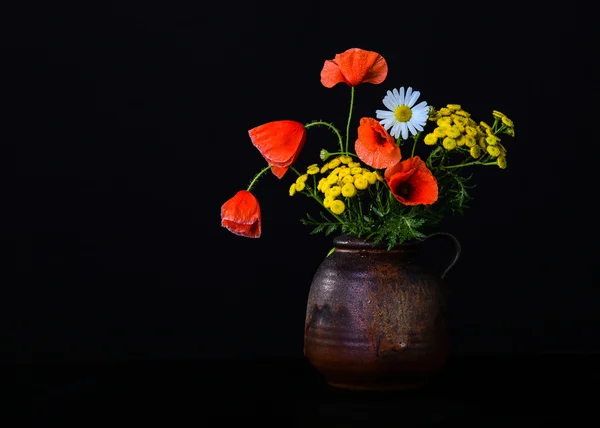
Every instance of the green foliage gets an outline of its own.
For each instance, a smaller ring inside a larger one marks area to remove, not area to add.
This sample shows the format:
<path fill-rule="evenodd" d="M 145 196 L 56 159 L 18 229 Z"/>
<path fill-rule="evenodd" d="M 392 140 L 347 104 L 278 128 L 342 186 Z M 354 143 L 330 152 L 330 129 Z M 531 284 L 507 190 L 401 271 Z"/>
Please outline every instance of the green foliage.
<path fill-rule="evenodd" d="M 314 227 L 310 234 L 324 233 L 325 235 L 329 235 L 336 231 L 342 230 L 342 224 L 334 221 L 330 221 L 323 212 L 319 213 L 323 220 L 317 220 L 312 217 L 307 213 L 305 219 L 301 219 L 301 222 L 305 225 Z"/>
<path fill-rule="evenodd" d="M 418 216 L 418 209 L 414 209 L 404 210 L 396 209 L 388 214 L 386 221 L 382 222 L 375 230 L 365 237 L 375 243 L 385 242 L 389 250 L 395 245 L 407 241 L 424 239 L 426 236 L 420 229 L 425 225 L 426 219 Z"/>

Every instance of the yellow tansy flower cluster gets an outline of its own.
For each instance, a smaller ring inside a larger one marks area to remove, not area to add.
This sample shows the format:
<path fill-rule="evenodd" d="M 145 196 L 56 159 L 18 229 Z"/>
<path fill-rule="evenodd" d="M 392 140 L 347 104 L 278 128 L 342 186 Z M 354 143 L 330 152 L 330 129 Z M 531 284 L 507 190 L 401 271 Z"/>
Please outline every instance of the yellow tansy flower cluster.
<path fill-rule="evenodd" d="M 459 104 L 447 104 L 446 106 L 435 111 L 429 116 L 429 120 L 435 122 L 437 126 L 429 133 L 424 136 L 424 143 L 428 145 L 434 145 L 440 142 L 444 148 L 449 151 L 459 148 L 469 151 L 470 156 L 475 159 L 479 158 L 485 153 L 492 157 L 497 159 L 498 166 L 502 169 L 506 168 L 506 150 L 497 134 L 501 132 L 514 136 L 514 123 L 501 112 L 494 110 L 493 114 L 495 121 L 493 126 L 488 125 L 485 121 L 476 122 L 470 117 L 470 113 L 466 112 Z"/>
<path fill-rule="evenodd" d="M 307 178 L 311 175 L 321 174 L 325 175 L 319 179 L 317 186 L 317 190 L 323 194 L 323 205 L 335 214 L 341 214 L 346 210 L 346 205 L 340 197 L 347 198 L 351 198 L 357 195 L 359 191 L 364 190 L 378 181 L 384 182 L 384 178 L 376 171 L 372 171 L 367 168 L 363 167 L 361 163 L 354 161 L 351 156 L 341 155 L 325 163 L 320 167 L 316 164 L 308 166 L 306 173 L 298 177 L 290 187 L 289 193 L 292 197 L 296 192 L 300 192 L 305 189 Z"/>

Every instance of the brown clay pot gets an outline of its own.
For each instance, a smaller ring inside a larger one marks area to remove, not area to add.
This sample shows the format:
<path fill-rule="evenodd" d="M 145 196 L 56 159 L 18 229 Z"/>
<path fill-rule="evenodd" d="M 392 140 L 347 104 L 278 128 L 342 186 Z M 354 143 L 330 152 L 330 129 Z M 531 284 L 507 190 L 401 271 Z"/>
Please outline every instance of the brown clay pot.
<path fill-rule="evenodd" d="M 324 375 L 328 384 L 339 388 L 382 390 L 412 388 L 424 385 L 430 376 L 443 369 L 448 353 L 448 336 L 446 328 L 445 298 L 443 278 L 460 256 L 460 243 L 449 233 L 437 233 L 427 237 L 440 236 L 451 239 L 455 245 L 455 254 L 450 263 L 442 273 L 432 272 L 423 261 L 423 242 L 399 244 L 389 251 L 382 243 L 375 246 L 368 242 L 346 235 L 334 238 L 335 251 L 323 260 L 313 278 L 308 297 L 304 337 L 304 354 L 312 366 Z"/>

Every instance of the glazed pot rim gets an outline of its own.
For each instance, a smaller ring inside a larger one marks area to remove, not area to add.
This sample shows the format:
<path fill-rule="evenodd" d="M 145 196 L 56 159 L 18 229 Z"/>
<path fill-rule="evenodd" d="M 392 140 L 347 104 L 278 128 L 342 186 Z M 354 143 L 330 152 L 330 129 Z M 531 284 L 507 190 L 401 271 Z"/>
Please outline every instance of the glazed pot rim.
<path fill-rule="evenodd" d="M 386 241 L 375 244 L 371 241 L 348 234 L 343 234 L 334 238 L 333 242 L 336 248 L 345 248 L 368 249 L 373 249 L 388 250 Z M 422 241 L 410 240 L 393 246 L 391 250 L 412 250 L 417 248 Z"/>

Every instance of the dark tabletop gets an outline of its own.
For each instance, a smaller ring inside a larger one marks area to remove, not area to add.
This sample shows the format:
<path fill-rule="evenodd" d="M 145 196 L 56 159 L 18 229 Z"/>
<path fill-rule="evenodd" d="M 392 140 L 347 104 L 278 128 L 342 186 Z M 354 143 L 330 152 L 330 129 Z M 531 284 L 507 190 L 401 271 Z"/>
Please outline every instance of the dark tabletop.
<path fill-rule="evenodd" d="M 504 426 L 546 426 L 550 421 L 570 427 L 600 426 L 600 396 L 598 389 L 600 378 L 600 355 L 504 355 L 451 357 L 444 371 L 430 381 L 428 386 L 417 390 L 388 392 L 361 392 L 336 389 L 328 385 L 304 358 L 206 361 L 48 362 L 6 365 L 16 381 L 15 397 L 23 398 L 24 420 L 29 418 L 41 425 L 74 422 L 83 427 L 99 423 L 125 423 L 139 426 L 157 423 L 169 427 L 185 424 L 214 427 L 253 424 L 286 427 L 336 427 L 377 426 L 384 423 L 399 427 L 414 426 Z"/>

